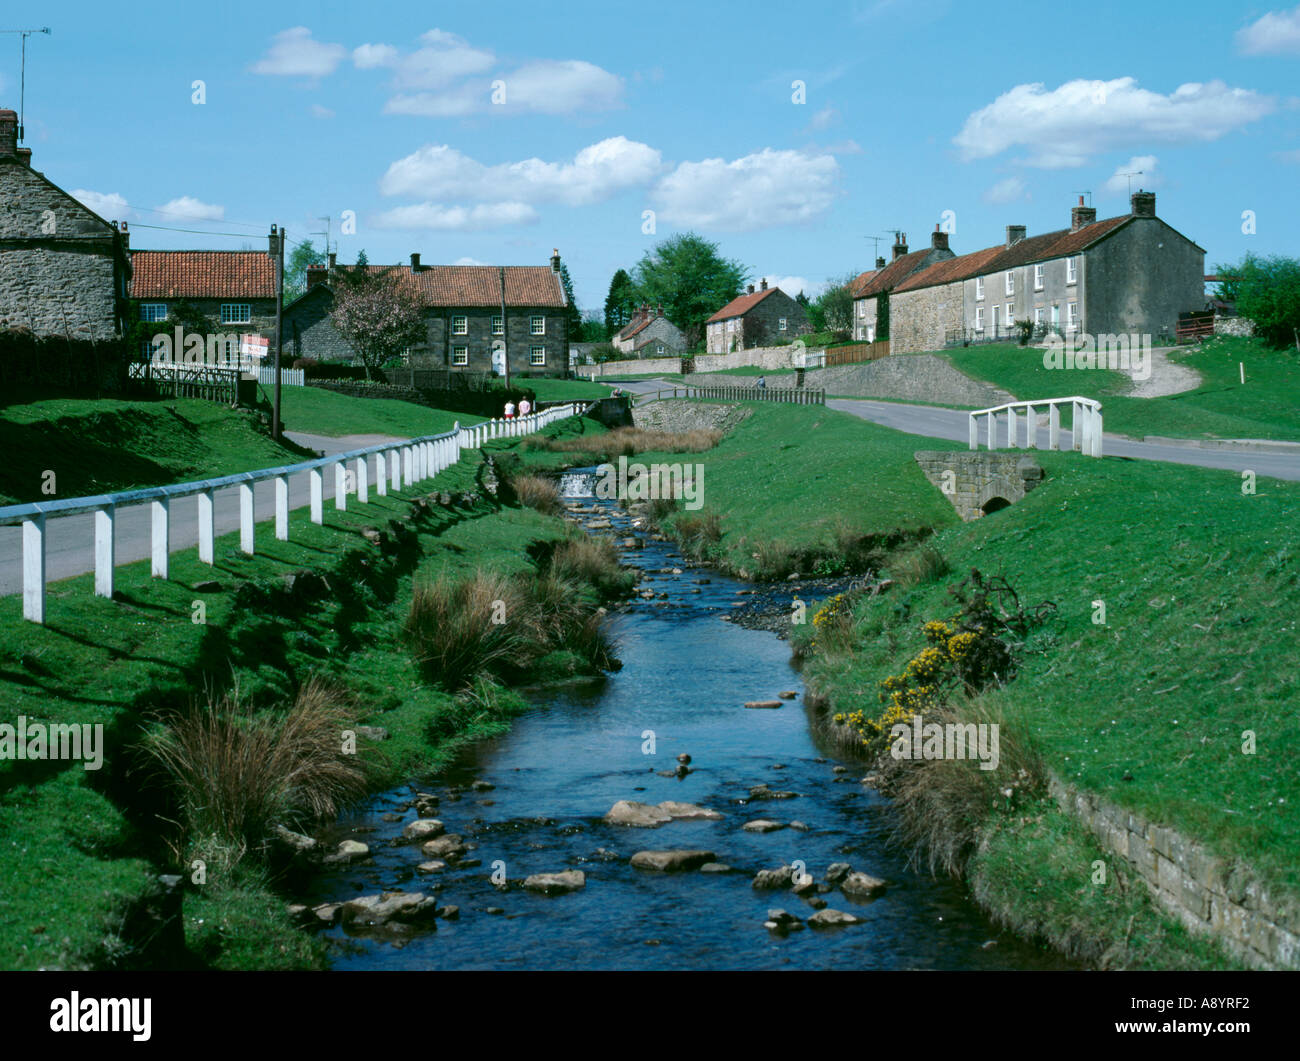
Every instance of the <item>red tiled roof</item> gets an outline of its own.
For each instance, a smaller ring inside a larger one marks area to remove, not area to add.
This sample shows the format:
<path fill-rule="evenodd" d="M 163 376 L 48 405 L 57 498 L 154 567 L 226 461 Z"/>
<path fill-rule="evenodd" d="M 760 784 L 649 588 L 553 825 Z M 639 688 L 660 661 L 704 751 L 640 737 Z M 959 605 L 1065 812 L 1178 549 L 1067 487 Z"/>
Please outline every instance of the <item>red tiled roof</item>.
<path fill-rule="evenodd" d="M 780 288 L 770 287 L 766 289 L 740 295 L 729 302 L 707 320 L 705 324 L 742 316 L 747 313 L 766 297 Z"/>
<path fill-rule="evenodd" d="M 854 298 L 868 298 L 896 287 L 920 267 L 925 258 L 931 253 L 932 247 L 926 247 L 898 257 L 883 268 L 864 275 L 866 281 L 859 287 L 855 288 Z"/>
<path fill-rule="evenodd" d="M 1008 248 L 1004 243 L 936 263 L 910 277 L 894 289 L 900 292 L 909 291 L 964 280 L 980 275 L 998 272 L 1024 265 L 1075 254 L 1103 238 L 1131 219 L 1131 215 L 1123 215 L 1087 225 L 1076 231 L 1063 229 L 1020 240 Z"/>
<path fill-rule="evenodd" d="M 274 263 L 266 251 L 157 251 L 139 250 L 131 253 L 132 269 L 131 297 L 138 298 L 241 298 L 273 299 L 275 295 Z"/>
<path fill-rule="evenodd" d="M 500 306 L 502 302 L 501 273 L 504 268 L 505 284 L 505 301 L 508 306 L 549 307 L 562 308 L 566 304 L 560 276 L 548 266 L 457 266 L 423 265 L 415 273 L 406 265 L 392 266 L 368 266 L 371 273 L 391 273 L 400 285 L 416 294 L 426 307 L 477 307 Z"/>

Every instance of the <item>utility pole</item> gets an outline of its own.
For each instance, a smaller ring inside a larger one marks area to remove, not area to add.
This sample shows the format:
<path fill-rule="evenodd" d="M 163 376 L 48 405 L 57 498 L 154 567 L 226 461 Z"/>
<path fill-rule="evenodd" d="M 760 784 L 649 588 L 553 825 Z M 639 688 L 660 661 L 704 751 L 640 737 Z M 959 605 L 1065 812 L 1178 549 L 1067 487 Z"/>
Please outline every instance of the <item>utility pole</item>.
<path fill-rule="evenodd" d="M 26 40 L 28 36 L 38 33 L 50 35 L 52 30 L 48 27 L 38 29 L 16 30 L 0 30 L 0 33 L 19 34 L 21 41 L 20 87 L 20 104 L 18 134 L 17 140 L 21 143 L 24 139 L 25 109 L 25 60 Z"/>
<path fill-rule="evenodd" d="M 274 366 L 272 437 L 279 442 L 281 437 L 281 361 L 285 234 L 283 229 L 273 224 L 271 228 L 271 240 L 275 261 L 276 304 Z"/>

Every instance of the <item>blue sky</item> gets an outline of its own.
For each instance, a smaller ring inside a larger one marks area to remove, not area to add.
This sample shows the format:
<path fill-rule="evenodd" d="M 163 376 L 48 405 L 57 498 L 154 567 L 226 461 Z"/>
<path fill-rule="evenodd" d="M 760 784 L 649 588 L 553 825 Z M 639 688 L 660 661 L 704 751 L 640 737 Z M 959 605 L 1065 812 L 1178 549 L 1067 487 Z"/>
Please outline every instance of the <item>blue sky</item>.
<path fill-rule="evenodd" d="M 111 218 L 130 220 L 133 248 L 262 246 L 270 222 L 284 223 L 292 239 L 313 238 L 328 214 L 342 262 L 364 247 L 371 262 L 401 262 L 417 250 L 425 263 L 541 264 L 559 246 L 584 309 L 601 308 L 611 274 L 675 231 L 694 230 L 791 293 L 871 265 L 875 237 L 902 228 L 915 249 L 944 220 L 958 254 L 1001 241 L 1007 223 L 1026 224 L 1031 234 L 1068 225 L 1070 206 L 1087 191 L 1102 218 L 1128 210 L 1125 170 L 1158 195 L 1158 214 L 1207 249 L 1207 268 L 1246 252 L 1296 254 L 1300 235 L 1300 7 L 1211 3 L 972 4 L 937 0 L 726 4 L 662 2 L 640 12 L 616 3 L 373 4 L 264 3 L 111 5 L 44 1 L 8 3 L 3 28 L 52 27 L 28 42 L 26 130 L 34 166 Z M 0 35 L 0 101 L 18 108 L 18 38 Z M 356 234 L 339 235 L 344 210 L 355 214 Z M 145 224 L 202 230 L 204 235 L 148 229 Z M 196 105 L 192 84 L 202 79 L 206 100 Z M 1253 211 L 1254 233 L 1243 233 L 1244 211 Z"/>

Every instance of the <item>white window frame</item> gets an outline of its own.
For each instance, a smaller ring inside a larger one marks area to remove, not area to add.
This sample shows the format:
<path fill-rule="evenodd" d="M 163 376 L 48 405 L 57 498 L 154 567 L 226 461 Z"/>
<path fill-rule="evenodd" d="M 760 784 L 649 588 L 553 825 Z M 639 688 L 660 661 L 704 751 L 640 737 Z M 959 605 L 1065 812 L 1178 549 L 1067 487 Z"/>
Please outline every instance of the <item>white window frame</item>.
<path fill-rule="evenodd" d="M 534 345 L 530 347 L 530 366 L 545 366 L 546 362 L 545 350 L 545 346 L 541 345 Z"/>
<path fill-rule="evenodd" d="M 985 281 L 983 277 L 977 277 L 975 281 L 975 294 L 976 300 L 983 300 L 985 297 Z"/>
<path fill-rule="evenodd" d="M 504 335 L 504 319 L 502 314 L 494 314 L 491 318 L 491 335 Z"/>
<path fill-rule="evenodd" d="M 468 335 L 468 315 L 452 315 L 452 335 Z"/>
<path fill-rule="evenodd" d="M 778 330 L 783 332 L 787 330 L 787 318 L 781 317 L 783 318 L 779 318 L 778 325 Z"/>
<path fill-rule="evenodd" d="M 981 332 L 984 330 L 984 307 L 980 306 L 975 309 L 974 327 L 976 331 Z"/>
<path fill-rule="evenodd" d="M 545 323 L 545 315 L 530 315 L 530 335 L 537 336 L 546 334 Z"/>
<path fill-rule="evenodd" d="M 1074 330 L 1078 328 L 1079 318 L 1077 301 L 1072 301 L 1067 303 L 1067 328 Z"/>
<path fill-rule="evenodd" d="M 1035 307 L 1035 325 L 1042 325 L 1045 321 L 1045 309 L 1042 307 Z"/>
<path fill-rule="evenodd" d="M 999 307 L 996 303 L 991 306 L 990 324 L 993 330 L 996 331 L 999 325 L 998 319 Z"/>
<path fill-rule="evenodd" d="M 1045 266 L 1037 263 L 1034 267 L 1034 290 L 1039 291 L 1043 290 L 1045 285 Z"/>
<path fill-rule="evenodd" d="M 154 323 L 165 321 L 168 315 L 168 303 L 148 302 L 141 302 L 140 307 L 140 321 Z"/>
<path fill-rule="evenodd" d="M 251 323 L 252 319 L 251 303 L 221 303 L 220 308 L 220 324 L 242 324 Z"/>
<path fill-rule="evenodd" d="M 1005 304 L 1005 324 L 1008 330 L 1009 330 L 1013 327 L 1015 318 L 1014 309 L 1014 304 L 1010 302 Z"/>
<path fill-rule="evenodd" d="M 1066 259 L 1066 284 L 1073 284 L 1077 283 L 1078 267 L 1078 260 L 1077 256 L 1073 256 Z"/>
<path fill-rule="evenodd" d="M 458 345 L 453 347 L 452 352 L 452 362 L 453 366 L 468 366 L 469 362 L 468 353 L 468 346 L 464 345 Z"/>
<path fill-rule="evenodd" d="M 663 343 L 658 343 L 656 347 L 656 351 L 657 355 L 662 356 L 667 352 Z"/>
<path fill-rule="evenodd" d="M 1013 295 L 1015 292 L 1015 286 L 1014 271 L 1008 270 L 1005 275 L 1005 295 Z"/>

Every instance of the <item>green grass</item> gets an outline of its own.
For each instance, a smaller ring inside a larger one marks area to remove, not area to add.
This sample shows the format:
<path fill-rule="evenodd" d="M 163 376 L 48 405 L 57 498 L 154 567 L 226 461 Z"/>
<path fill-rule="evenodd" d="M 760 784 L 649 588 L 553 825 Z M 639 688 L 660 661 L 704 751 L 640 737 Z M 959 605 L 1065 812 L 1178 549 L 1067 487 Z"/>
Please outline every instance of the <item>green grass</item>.
<path fill-rule="evenodd" d="M 123 917 L 148 877 L 173 865 L 157 790 L 131 769 L 143 725 L 156 710 L 182 705 L 213 681 L 220 688 L 233 681 L 260 707 L 284 702 L 309 675 L 321 675 L 352 693 L 361 722 L 385 726 L 392 738 L 366 751 L 371 785 L 378 789 L 437 770 L 467 741 L 501 733 L 525 704 L 515 693 L 501 692 L 489 707 L 468 705 L 423 682 L 399 634 L 416 579 L 483 568 L 520 578 L 531 578 L 530 543 L 564 537 L 564 524 L 528 509 L 501 508 L 485 500 L 470 508 L 413 510 L 406 494 L 378 498 L 344 512 L 326 509 L 326 526 L 312 525 L 304 509 L 290 514 L 290 542 L 277 542 L 264 522 L 257 530 L 257 556 L 241 554 L 236 534 L 218 538 L 214 567 L 199 562 L 194 551 L 173 554 L 170 580 L 151 579 L 148 561 L 117 568 L 115 600 L 94 597 L 90 575 L 49 585 L 45 625 L 23 622 L 19 596 L 0 598 L 0 700 L 7 716 L 25 715 L 33 721 L 105 725 L 105 766 L 95 773 L 77 763 L 0 761 L 0 968 L 84 968 L 131 962 L 130 943 L 119 935 Z M 305 968 L 323 964 L 320 946 L 290 924 L 280 896 L 250 869 L 191 890 L 185 901 L 187 944 L 197 957 L 216 968 Z M 307 567 L 324 572 L 334 592 L 295 606 L 279 595 L 280 576 Z M 439 491 L 476 490 L 477 461 L 464 460 L 434 480 Z M 412 527 L 419 537 L 393 551 L 381 550 L 360 534 L 370 528 Z M 221 583 L 219 592 L 199 594 L 190 587 L 209 578 Z M 206 607 L 205 623 L 192 622 L 196 600 Z M 499 455 L 515 443 L 492 443 Z"/>
<path fill-rule="evenodd" d="M 545 378 L 520 380 L 520 385 L 534 392 L 538 401 L 545 402 L 604 398 L 610 395 L 611 388 L 584 380 L 569 380 Z"/>
<path fill-rule="evenodd" d="M 195 399 L 152 401 L 57 398 L 6 406 L 0 414 L 0 450 L 6 457 L 0 464 L 0 505 L 90 495 L 222 475 L 301 461 L 308 455 L 296 446 L 276 444 L 258 426 L 254 414 Z M 54 493 L 42 490 L 52 471 Z"/>
<path fill-rule="evenodd" d="M 1022 347 L 1012 344 L 993 344 L 937 353 L 968 376 L 998 386 L 1022 400 L 1076 395 L 1098 399 L 1129 390 L 1129 377 L 1124 373 L 1107 369 L 1084 371 L 1069 371 L 1049 369 L 1043 365 L 1044 351 L 1031 347 Z"/>
<path fill-rule="evenodd" d="M 357 398 L 320 388 L 308 387 L 282 387 L 281 410 L 285 430 L 337 437 L 360 434 L 374 434 L 401 437 L 412 437 L 449 431 L 458 420 L 465 427 L 483 419 L 470 414 L 431 409 L 411 402 L 384 398 Z M 270 401 L 270 388 L 260 387 L 258 401 Z"/>

